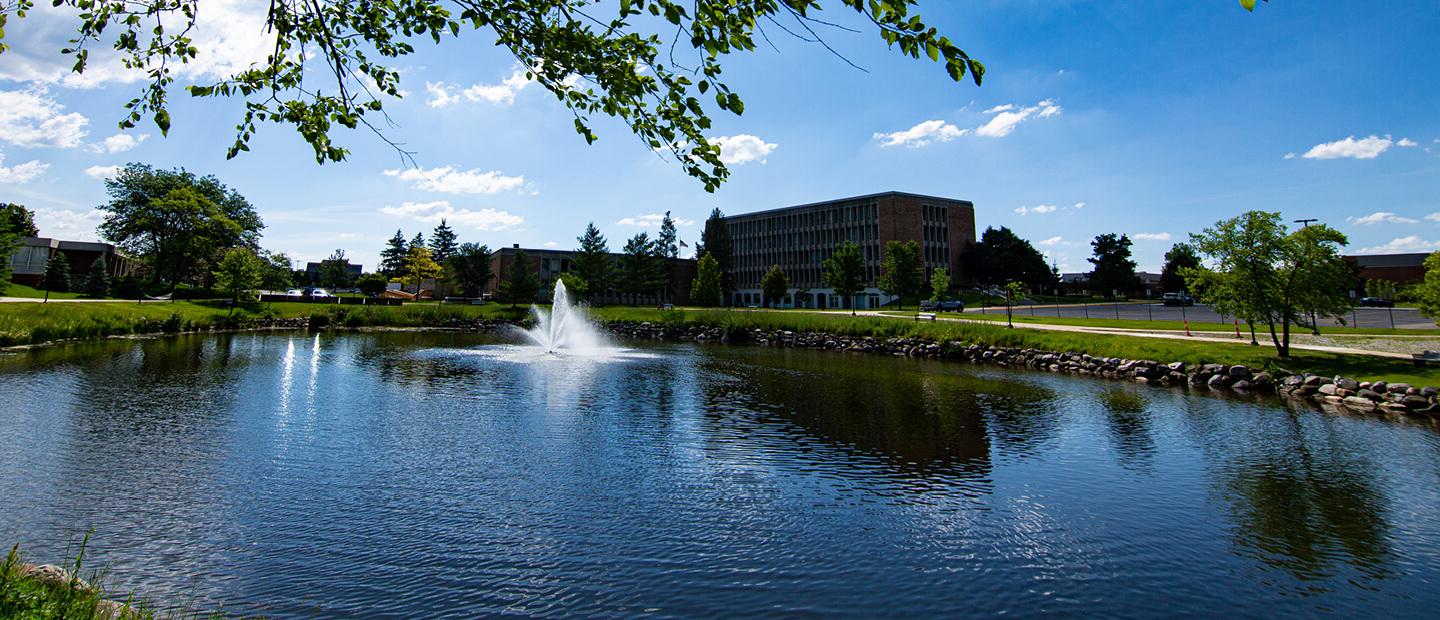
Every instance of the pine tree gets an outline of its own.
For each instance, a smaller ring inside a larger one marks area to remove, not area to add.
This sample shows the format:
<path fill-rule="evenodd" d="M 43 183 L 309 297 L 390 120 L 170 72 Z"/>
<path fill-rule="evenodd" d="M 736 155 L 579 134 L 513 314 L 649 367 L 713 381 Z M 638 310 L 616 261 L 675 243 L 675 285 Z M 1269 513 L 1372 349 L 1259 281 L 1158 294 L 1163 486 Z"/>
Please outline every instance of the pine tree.
<path fill-rule="evenodd" d="M 656 253 L 655 243 L 650 240 L 647 234 L 642 232 L 629 239 L 623 249 L 623 255 L 620 260 L 619 278 L 621 291 L 631 297 L 631 304 L 634 305 L 639 295 L 655 292 L 663 283 L 663 258 Z"/>
<path fill-rule="evenodd" d="M 69 292 L 71 283 L 70 269 L 67 256 L 62 252 L 56 252 L 47 262 L 43 277 L 43 283 L 46 293 L 45 299 L 48 301 L 49 292 Z"/>
<path fill-rule="evenodd" d="M 389 278 L 399 277 L 408 248 L 402 231 L 397 229 L 395 235 L 387 241 L 385 249 L 380 253 L 381 261 L 379 271 Z"/>
<path fill-rule="evenodd" d="M 675 222 L 670 211 L 666 211 L 662 219 L 659 231 L 655 241 L 657 251 L 660 256 L 668 259 L 679 258 L 678 239 Z"/>
<path fill-rule="evenodd" d="M 714 208 L 707 219 L 702 233 L 701 240 L 696 249 L 697 255 L 708 253 L 716 260 L 722 275 L 722 294 L 733 290 L 732 274 L 733 270 L 733 259 L 731 239 L 725 220 L 725 216 L 719 208 Z"/>
<path fill-rule="evenodd" d="M 610 288 L 614 269 L 605 237 L 600 232 L 591 221 L 582 235 L 576 239 L 581 243 L 572 262 L 572 271 L 584 281 L 587 296 L 592 303 L 603 298 L 607 289 Z"/>
<path fill-rule="evenodd" d="M 458 235 L 448 225 L 446 220 L 442 218 L 441 223 L 434 229 L 429 244 L 433 260 L 443 266 L 455 253 L 458 248 Z"/>
<path fill-rule="evenodd" d="M 508 300 L 513 306 L 522 301 L 529 303 L 534 301 L 539 291 L 539 283 L 534 263 L 529 260 L 527 254 L 522 250 L 517 250 L 512 256 L 512 260 L 506 269 L 505 278 L 500 282 L 499 291 L 503 299 Z"/>
<path fill-rule="evenodd" d="M 407 257 L 410 251 L 417 248 L 429 249 L 426 241 L 423 235 L 423 233 L 417 232 L 414 238 L 409 243 L 406 249 Z"/>
<path fill-rule="evenodd" d="M 97 257 L 92 263 L 90 270 L 82 286 L 85 294 L 92 298 L 103 298 L 109 295 L 111 285 L 106 262 L 103 255 Z"/>

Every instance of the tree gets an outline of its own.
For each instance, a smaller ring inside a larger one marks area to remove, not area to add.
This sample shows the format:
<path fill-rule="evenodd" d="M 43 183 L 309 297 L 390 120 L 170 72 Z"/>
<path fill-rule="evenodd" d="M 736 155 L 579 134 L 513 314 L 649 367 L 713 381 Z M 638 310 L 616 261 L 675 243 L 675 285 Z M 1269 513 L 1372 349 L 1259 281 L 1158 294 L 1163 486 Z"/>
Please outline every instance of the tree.
<path fill-rule="evenodd" d="M 49 292 L 66 292 L 70 290 L 71 279 L 68 259 L 64 253 L 56 251 L 47 262 L 42 278 L 42 284 L 45 291 L 45 301 L 48 302 Z"/>
<path fill-rule="evenodd" d="M 18 243 L 18 236 L 11 233 L 5 232 L 0 232 L 0 255 L 7 258 L 4 260 L 0 260 L 0 293 L 2 293 L 7 289 L 12 277 L 12 269 L 10 263 L 9 257 L 12 256 Z"/>
<path fill-rule="evenodd" d="M 231 295 L 232 304 L 231 309 L 233 314 L 234 305 L 240 301 L 241 297 L 250 294 L 261 286 L 263 280 L 264 264 L 249 248 L 233 248 L 225 253 L 214 275 L 217 285 Z"/>
<path fill-rule="evenodd" d="M 261 287 L 268 290 L 284 290 L 293 287 L 296 281 L 292 267 L 293 263 L 289 256 L 281 252 L 263 252 L 259 256 L 263 263 Z"/>
<path fill-rule="evenodd" d="M 1005 285 L 1006 301 L 1007 328 L 1013 328 L 1013 307 L 1016 301 L 1025 297 L 1026 293 L 1024 285 L 1019 282 L 1010 282 Z"/>
<path fill-rule="evenodd" d="M 1365 281 L 1364 286 L 1367 296 L 1393 300 L 1396 294 L 1398 287 L 1397 283 L 1392 281 L 1381 279 L 1373 279 Z"/>
<path fill-rule="evenodd" d="M 1053 290 L 1058 283 L 1058 277 L 1046 262 L 1045 257 L 1028 242 L 1006 227 L 995 228 L 987 227 L 979 241 L 967 256 L 970 271 L 976 274 L 979 281 L 984 284 L 998 286 L 1013 281 L 1021 282 L 1039 290 Z"/>
<path fill-rule="evenodd" d="M 691 294 L 691 302 L 698 306 L 705 307 L 715 307 L 721 305 L 723 296 L 722 279 L 718 261 L 708 252 L 702 255 L 697 265 L 697 274 L 692 283 Z"/>
<path fill-rule="evenodd" d="M 1130 259 L 1132 242 L 1127 235 L 1117 235 L 1113 233 L 1097 235 L 1092 242 L 1093 256 L 1087 260 L 1094 267 L 1088 277 L 1090 286 L 1110 298 L 1118 293 L 1127 293 L 1141 287 L 1141 282 L 1135 271 L 1136 263 Z"/>
<path fill-rule="evenodd" d="M 790 280 L 781 267 L 777 264 L 770 267 L 761 279 L 762 300 L 767 307 L 774 303 L 782 301 L 790 288 Z"/>
<path fill-rule="evenodd" d="M 380 252 L 381 262 L 379 272 L 390 278 L 398 278 L 402 272 L 405 258 L 408 251 L 407 243 L 402 231 L 397 229 L 395 235 L 387 241 L 386 247 Z"/>
<path fill-rule="evenodd" d="M 571 263 L 571 270 L 585 283 L 583 296 L 593 301 L 602 297 L 611 286 L 614 269 L 606 239 L 591 221 L 581 236 L 577 238 L 579 246 Z"/>
<path fill-rule="evenodd" d="M 223 255 L 230 248 L 243 247 L 256 250 L 264 224 L 252 205 L 242 196 L 212 176 L 199 177 L 184 170 L 165 170 L 138 163 L 129 163 L 118 174 L 104 181 L 110 201 L 98 208 L 106 214 L 98 229 L 102 238 L 143 261 L 149 268 L 153 283 L 167 282 L 174 286 L 197 275 L 208 279 Z"/>
<path fill-rule="evenodd" d="M 355 283 L 356 287 L 360 289 L 361 293 L 369 297 L 375 297 L 381 295 L 388 287 L 388 278 L 382 274 L 376 273 L 366 273 L 357 278 Z"/>
<path fill-rule="evenodd" d="M 0 236 L 8 234 L 20 237 L 37 237 L 39 233 L 34 223 L 34 213 L 22 205 L 11 203 L 0 203 Z"/>
<path fill-rule="evenodd" d="M 708 141 L 710 96 L 718 109 L 740 115 L 744 101 L 722 80 L 723 62 L 733 53 L 755 51 L 759 28 L 785 20 L 796 25 L 781 28 L 803 41 L 824 43 L 815 30 L 834 26 L 813 16 L 826 7 L 848 7 L 870 23 L 886 44 L 908 57 L 942 62 L 950 79 L 958 82 L 968 75 L 978 86 L 986 69 L 912 10 L 915 0 L 806 0 L 690 3 L 677 0 L 627 0 L 599 7 L 591 0 L 410 0 L 403 2 L 335 1 L 323 3 L 270 2 L 261 36 L 270 52 L 265 61 L 240 68 L 210 85 L 187 85 L 191 97 L 241 97 L 244 109 L 228 157 L 247 151 L 262 122 L 290 125 L 311 145 L 317 162 L 344 160 L 350 151 L 334 142 L 335 124 L 351 130 L 362 125 L 393 145 L 371 119 L 383 113 L 385 99 L 403 97 L 397 65 L 426 37 L 437 43 L 473 30 L 487 33 L 526 69 L 525 75 L 558 97 L 582 139 L 594 143 L 591 115 L 604 114 L 621 120 L 648 148 L 665 152 L 711 192 L 729 176 L 718 146 Z M 84 73 L 90 51 L 106 32 L 122 62 L 144 80 L 140 94 L 128 103 L 121 128 L 130 128 L 150 118 L 164 135 L 172 124 L 167 102 L 178 70 L 201 53 L 187 33 L 195 26 L 196 2 L 136 3 L 113 0 L 56 0 L 76 21 L 78 36 L 61 54 L 74 55 L 73 72 Z M 0 4 L 0 20 L 14 16 L 13 33 L 33 1 Z M 317 76 L 314 67 L 330 68 Z"/>
<path fill-rule="evenodd" d="M 322 286 L 333 289 L 349 288 L 352 284 L 352 278 L 349 268 L 349 262 L 343 249 L 336 249 L 329 257 L 321 262 L 319 269 L 319 281 Z"/>
<path fill-rule="evenodd" d="M 668 303 L 673 297 L 675 286 L 674 275 L 669 268 L 670 260 L 679 258 L 679 242 L 675 222 L 670 211 L 666 211 L 662 219 L 655 243 L 655 251 L 660 258 L 661 280 L 659 285 L 663 287 L 660 301 Z"/>
<path fill-rule="evenodd" d="M 417 232 L 414 238 L 410 241 L 406 247 L 406 258 L 408 259 L 411 250 L 418 248 L 423 248 L 428 250 L 428 245 L 423 235 L 423 233 Z"/>
<path fill-rule="evenodd" d="M 460 245 L 447 264 L 451 281 L 464 297 L 479 298 L 494 275 L 492 267 L 492 254 L 488 246 L 465 243 Z"/>
<path fill-rule="evenodd" d="M 733 251 L 731 239 L 723 212 L 715 207 L 705 222 L 700 241 L 696 248 L 696 255 L 708 253 L 716 260 L 722 275 L 722 299 L 728 299 L 728 295 L 733 289 Z"/>
<path fill-rule="evenodd" d="M 1416 295 L 1420 308 L 1420 312 L 1425 316 L 1436 320 L 1437 324 L 1440 324 L 1440 251 L 1428 255 L 1424 262 L 1425 273 L 1424 279 L 1417 288 Z"/>
<path fill-rule="evenodd" d="M 499 291 L 503 299 L 509 301 L 513 308 L 519 301 L 533 302 L 538 294 L 539 290 L 539 283 L 535 266 L 528 258 L 527 254 L 522 250 L 518 250 L 512 255 L 512 259 L 506 270 L 506 276 L 499 284 Z"/>
<path fill-rule="evenodd" d="M 618 278 L 621 292 L 631 297 L 631 304 L 634 305 L 639 295 L 658 291 L 664 284 L 666 277 L 664 259 L 657 252 L 656 243 L 650 240 L 647 233 L 642 232 L 629 239 L 623 249 L 623 254 L 620 261 Z"/>
<path fill-rule="evenodd" d="M 1280 357 L 1289 357 L 1291 323 L 1314 329 L 1312 315 L 1341 317 L 1352 305 L 1348 292 L 1354 288 L 1353 274 L 1339 253 L 1339 247 L 1348 243 L 1344 235 L 1325 225 L 1308 226 L 1287 234 L 1279 213 L 1253 211 L 1222 221 L 1191 238 L 1198 252 L 1212 261 L 1213 268 L 1201 267 L 1181 270 L 1190 289 L 1197 292 L 1200 299 L 1216 309 L 1252 323 L 1266 325 Z"/>
<path fill-rule="evenodd" d="M 1163 292 L 1189 292 L 1182 274 L 1184 270 L 1200 267 L 1200 258 L 1192 244 L 1182 242 L 1174 245 L 1165 255 L 1165 261 L 1160 278 L 1160 284 Z"/>
<path fill-rule="evenodd" d="M 102 254 L 93 261 L 82 285 L 82 289 L 86 296 L 92 298 L 103 298 L 109 296 L 111 283 L 108 272 L 108 266 Z"/>
<path fill-rule="evenodd" d="M 453 229 L 448 226 L 446 220 L 442 218 L 441 223 L 433 230 L 429 245 L 433 260 L 443 265 L 458 249 L 457 236 Z"/>
<path fill-rule="evenodd" d="M 828 286 L 835 290 L 836 294 L 842 296 L 852 311 L 852 317 L 855 313 L 853 297 L 864 288 L 865 267 L 864 258 L 859 246 L 852 241 L 844 241 L 831 256 L 822 262 L 822 281 Z"/>
<path fill-rule="evenodd" d="M 942 267 L 933 270 L 931 276 L 930 281 L 932 292 L 931 300 L 936 301 L 940 301 L 948 298 L 951 280 L 947 269 Z"/>
<path fill-rule="evenodd" d="M 423 280 L 437 278 L 443 273 L 441 267 L 431 258 L 429 249 L 422 244 L 411 248 L 407 254 L 403 270 L 403 277 L 414 284 L 416 300 L 420 299 L 421 287 Z"/>
<path fill-rule="evenodd" d="M 877 283 L 879 288 L 888 294 L 902 299 L 901 304 L 903 309 L 903 298 L 907 296 L 919 295 L 924 283 L 924 277 L 919 244 L 915 241 L 904 242 L 893 240 L 886 243 L 882 260 L 882 272 Z"/>
<path fill-rule="evenodd" d="M 570 299 L 583 299 L 587 293 L 587 282 L 573 272 L 565 272 L 557 275 L 557 282 L 563 282 L 566 290 Z M 552 304 L 556 301 L 552 299 Z"/>

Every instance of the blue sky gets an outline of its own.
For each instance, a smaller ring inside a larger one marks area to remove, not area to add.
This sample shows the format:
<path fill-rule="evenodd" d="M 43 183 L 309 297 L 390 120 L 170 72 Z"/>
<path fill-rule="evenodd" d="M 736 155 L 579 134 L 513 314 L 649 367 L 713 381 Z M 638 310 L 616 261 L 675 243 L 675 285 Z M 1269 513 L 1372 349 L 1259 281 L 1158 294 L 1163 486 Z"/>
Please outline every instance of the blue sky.
<path fill-rule="evenodd" d="M 828 32 L 826 40 L 863 70 L 857 70 L 820 48 L 771 31 L 776 48 L 729 59 L 728 81 L 747 101 L 743 117 L 718 112 L 712 136 L 721 140 L 734 175 L 711 195 L 673 162 L 657 157 L 615 121 L 595 119 L 600 141 L 589 147 L 574 133 L 568 113 L 546 91 L 516 75 L 515 62 L 479 31 L 399 61 L 406 98 L 386 104 L 395 126 L 386 134 L 416 152 L 417 169 L 408 169 L 391 148 L 363 131 L 338 136 L 354 152 L 347 162 L 319 166 L 297 134 L 282 126 L 264 126 L 247 155 L 224 160 L 241 108 L 239 101 L 174 99 L 174 126 L 167 138 L 146 125 L 122 134 L 115 129 L 123 103 L 139 92 L 133 77 L 102 61 L 83 77 L 67 76 L 60 49 L 69 23 L 46 6 L 6 30 L 11 50 L 0 57 L 0 198 L 33 208 L 43 235 L 94 239 L 106 170 L 132 160 L 216 175 L 252 200 L 267 223 L 263 246 L 313 261 L 340 247 L 371 268 L 384 241 L 399 227 L 410 237 L 447 215 L 464 242 L 571 248 L 587 221 L 595 221 L 617 250 L 627 236 L 656 229 L 653 215 L 669 210 L 682 221 L 681 238 L 692 243 L 712 207 L 734 214 L 890 189 L 973 200 L 978 227 L 1007 225 L 1051 255 L 1064 271 L 1085 271 L 1090 238 L 1109 231 L 1131 234 L 1140 267 L 1158 271 L 1165 249 L 1215 221 L 1252 209 L 1281 210 L 1287 218 L 1316 217 L 1349 234 L 1351 252 L 1440 250 L 1440 46 L 1440 6 L 1432 1 L 1349 2 L 1274 0 L 1250 15 L 1230 0 L 1191 3 L 1021 0 L 955 3 L 927 0 L 921 13 L 989 68 L 983 87 L 950 82 L 939 65 L 902 58 L 871 33 Z M 198 39 L 224 51 L 202 57 L 184 77 L 205 82 L 243 65 L 264 49 L 258 2 L 204 0 Z M 827 17 L 863 28 L 853 17 L 834 7 Z"/>

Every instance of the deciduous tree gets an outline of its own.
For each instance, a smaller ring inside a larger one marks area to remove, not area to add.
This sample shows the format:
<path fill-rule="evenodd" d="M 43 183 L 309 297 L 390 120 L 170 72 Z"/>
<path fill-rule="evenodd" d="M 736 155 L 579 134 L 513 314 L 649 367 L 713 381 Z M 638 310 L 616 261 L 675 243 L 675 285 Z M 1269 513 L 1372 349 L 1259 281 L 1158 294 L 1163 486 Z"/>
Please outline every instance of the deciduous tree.
<path fill-rule="evenodd" d="M 492 254 L 488 246 L 471 243 L 464 243 L 459 246 L 455 254 L 447 263 L 452 282 L 463 296 L 473 298 L 480 297 L 494 274 L 492 266 Z"/>
<path fill-rule="evenodd" d="M 761 279 L 762 300 L 768 308 L 775 303 L 783 300 L 790 287 L 790 280 L 781 267 L 777 264 L 770 267 Z"/>
<path fill-rule="evenodd" d="M 34 223 L 34 213 L 21 205 L 12 203 L 0 203 L 0 235 L 10 234 L 21 237 L 35 237 L 40 234 Z"/>
<path fill-rule="evenodd" d="M 1165 255 L 1165 261 L 1160 278 L 1160 284 L 1163 292 L 1189 292 L 1181 272 L 1187 269 L 1192 269 L 1200 266 L 1200 258 L 1191 244 L 1182 242 L 1174 245 Z"/>
<path fill-rule="evenodd" d="M 533 303 L 539 293 L 539 283 L 535 265 L 523 250 L 518 250 L 512 255 L 512 259 L 505 271 L 505 276 L 499 284 L 499 291 L 503 299 L 509 301 L 513 307 L 520 302 Z"/>
<path fill-rule="evenodd" d="M 947 268 L 937 268 L 932 271 L 930 281 L 932 293 L 931 299 L 934 301 L 940 301 L 948 298 L 951 281 Z"/>
<path fill-rule="evenodd" d="M 437 278 L 443 273 L 441 267 L 431 258 L 429 249 L 422 244 L 411 248 L 407 254 L 404 266 L 404 278 L 414 284 L 416 300 L 420 299 L 421 287 L 423 280 Z"/>
<path fill-rule="evenodd" d="M 1435 252 L 1426 257 L 1424 264 L 1425 273 L 1423 282 L 1420 283 L 1415 292 L 1420 308 L 1421 314 L 1435 320 L 1440 325 L 1440 252 Z"/>
<path fill-rule="evenodd" d="M 619 268 L 619 281 L 621 291 L 630 297 L 632 306 L 636 303 L 636 298 L 640 295 L 658 292 L 663 286 L 665 281 L 664 259 L 657 249 L 656 243 L 650 240 L 647 233 L 641 232 L 629 239 L 623 248 Z"/>
<path fill-rule="evenodd" d="M 334 289 L 348 288 L 353 284 L 351 272 L 349 268 L 349 262 L 343 249 L 336 249 L 328 258 L 321 262 L 318 275 L 321 286 Z"/>
<path fill-rule="evenodd" d="M 1135 270 L 1136 264 L 1131 258 L 1131 242 L 1127 235 L 1109 233 L 1096 236 L 1092 243 L 1093 257 L 1086 259 L 1094 266 L 1088 277 L 1090 287 L 1108 297 L 1128 293 L 1140 287 L 1142 283 Z"/>
<path fill-rule="evenodd" d="M 225 253 L 214 275 L 217 286 L 231 295 L 231 312 L 242 298 L 252 293 L 262 285 L 264 264 L 249 248 L 233 248 Z"/>
<path fill-rule="evenodd" d="M 844 298 L 853 315 L 855 314 L 854 296 L 864 289 L 865 281 L 864 257 L 859 246 L 852 241 L 845 241 L 839 245 L 833 255 L 822 262 L 822 279 L 825 284 L 833 289 L 836 294 Z"/>
<path fill-rule="evenodd" d="M 691 294 L 691 302 L 697 306 L 706 307 L 715 307 L 721 305 L 723 295 L 721 274 L 718 261 L 709 253 L 704 253 L 697 263 L 697 274 L 692 283 Z"/>
<path fill-rule="evenodd" d="M 1003 226 L 999 228 L 988 227 L 982 234 L 980 240 L 967 255 L 967 261 L 981 283 L 994 286 L 999 286 L 1011 281 L 1019 281 L 1039 290 L 1053 290 L 1058 283 L 1058 279 L 1045 261 L 1045 257 L 1026 240 L 1021 238 L 1008 228 Z"/>
<path fill-rule="evenodd" d="M 888 294 L 901 299 L 908 296 L 918 295 L 924 283 L 924 277 L 919 244 L 914 240 L 906 242 L 891 240 L 885 244 L 881 267 L 882 272 L 877 282 L 879 288 Z"/>

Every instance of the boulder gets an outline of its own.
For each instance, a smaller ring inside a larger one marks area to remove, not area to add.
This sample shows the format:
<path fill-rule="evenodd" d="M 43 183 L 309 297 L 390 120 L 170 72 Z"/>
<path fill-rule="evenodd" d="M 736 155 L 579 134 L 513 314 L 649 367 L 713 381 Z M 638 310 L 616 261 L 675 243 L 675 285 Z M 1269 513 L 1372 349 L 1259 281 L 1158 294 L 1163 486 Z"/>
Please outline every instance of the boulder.
<path fill-rule="evenodd" d="M 1405 394 L 1411 389 L 1411 385 L 1404 383 L 1394 383 L 1388 385 L 1386 391 L 1393 393 L 1398 393 Z"/>
<path fill-rule="evenodd" d="M 1221 374 L 1216 374 L 1208 380 L 1207 385 L 1212 388 L 1223 388 L 1229 386 L 1231 382 L 1231 378 L 1229 376 Z"/>
<path fill-rule="evenodd" d="M 1254 389 L 1253 384 L 1249 381 L 1244 379 L 1240 379 L 1230 386 L 1232 390 L 1241 391 L 1250 391 Z"/>
<path fill-rule="evenodd" d="M 1340 376 L 1336 376 L 1334 379 L 1334 383 L 1347 390 L 1356 391 L 1360 389 L 1360 385 L 1358 381 L 1348 378 Z"/>
<path fill-rule="evenodd" d="M 1240 365 L 1229 366 L 1228 373 L 1231 377 L 1247 377 L 1250 375 L 1250 371 L 1246 366 Z"/>
<path fill-rule="evenodd" d="M 1319 386 L 1318 391 L 1321 394 L 1327 396 L 1332 396 L 1336 395 L 1339 389 L 1334 383 L 1328 383 Z"/>
<path fill-rule="evenodd" d="M 1371 411 L 1375 410 L 1377 406 L 1375 402 L 1368 399 L 1357 396 L 1350 396 L 1343 398 L 1342 402 L 1345 407 L 1358 411 Z"/>
<path fill-rule="evenodd" d="M 1383 396 L 1379 393 L 1371 389 L 1366 389 L 1362 388 L 1357 392 L 1357 396 L 1372 401 L 1379 401 L 1383 400 Z"/>

